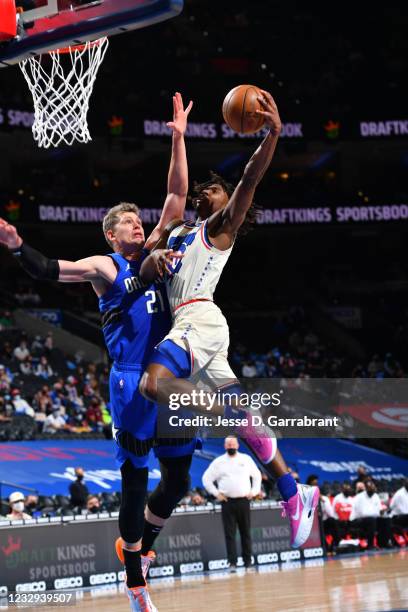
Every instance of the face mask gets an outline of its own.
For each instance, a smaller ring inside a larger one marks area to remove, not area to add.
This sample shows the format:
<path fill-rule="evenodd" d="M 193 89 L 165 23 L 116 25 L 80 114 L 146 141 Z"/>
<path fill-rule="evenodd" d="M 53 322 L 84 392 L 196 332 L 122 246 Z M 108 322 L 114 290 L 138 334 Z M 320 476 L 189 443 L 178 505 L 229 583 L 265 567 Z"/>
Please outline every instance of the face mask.
<path fill-rule="evenodd" d="M 99 512 L 99 508 L 95 506 L 91 506 L 93 507 L 89 508 L 89 510 L 91 513 L 95 513 Z"/>
<path fill-rule="evenodd" d="M 374 495 L 375 491 L 374 491 L 370 490 L 372 491 L 367 491 L 367 495 L 370 497 L 372 497 Z"/>
<path fill-rule="evenodd" d="M 78 481 L 82 481 L 84 477 L 82 474 L 78 474 L 77 477 Z"/>
<path fill-rule="evenodd" d="M 19 395 L 15 395 L 14 398 L 14 400 L 18 400 L 16 401 L 20 400 L 21 396 Z"/>
<path fill-rule="evenodd" d="M 22 500 L 21 502 L 17 502 L 13 504 L 13 510 L 17 512 L 23 512 L 24 510 L 24 503 Z"/>
<path fill-rule="evenodd" d="M 349 491 L 343 491 L 343 495 L 346 497 L 347 497 L 351 496 L 351 492 Z"/>
<path fill-rule="evenodd" d="M 32 503 L 27 504 L 26 508 L 30 510 L 32 510 L 36 508 L 36 503 L 34 502 L 30 502 Z"/>
<path fill-rule="evenodd" d="M 233 456 L 237 453 L 237 449 L 233 448 L 231 448 L 227 449 L 227 451 L 228 455 Z"/>

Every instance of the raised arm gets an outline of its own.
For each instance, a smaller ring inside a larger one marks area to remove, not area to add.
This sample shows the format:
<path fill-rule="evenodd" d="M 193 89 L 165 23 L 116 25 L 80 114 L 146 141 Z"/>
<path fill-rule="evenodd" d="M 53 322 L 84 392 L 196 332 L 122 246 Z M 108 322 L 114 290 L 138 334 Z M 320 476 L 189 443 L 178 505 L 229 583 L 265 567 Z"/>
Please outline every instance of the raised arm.
<path fill-rule="evenodd" d="M 150 249 L 159 239 L 162 233 L 169 222 L 176 218 L 183 218 L 188 191 L 188 168 L 186 150 L 184 136 L 187 126 L 187 119 L 193 105 L 191 100 L 185 111 L 181 94 L 178 91 L 173 98 L 173 120 L 166 125 L 173 130 L 172 143 L 172 151 L 168 178 L 167 195 L 159 222 L 146 242 L 146 248 Z"/>
<path fill-rule="evenodd" d="M 82 282 L 87 281 L 94 282 L 98 281 L 112 283 L 117 273 L 116 269 L 112 261 L 109 257 L 101 256 L 95 256 L 73 262 L 64 260 L 50 259 L 24 242 L 18 233 L 16 227 L 10 224 L 6 220 L 0 218 L 0 243 L 7 247 L 16 258 L 27 273 L 36 279 L 65 282 Z"/>
<path fill-rule="evenodd" d="M 215 246 L 221 249 L 229 248 L 237 232 L 245 220 L 252 203 L 256 188 L 263 177 L 271 162 L 274 154 L 281 130 L 281 123 L 277 106 L 269 92 L 261 90 L 263 96 L 258 98 L 264 109 L 256 112 L 265 116 L 265 125 L 269 128 L 269 132 L 251 158 L 246 166 L 242 177 L 227 205 L 222 212 L 214 214 L 209 223 L 209 235 Z"/>

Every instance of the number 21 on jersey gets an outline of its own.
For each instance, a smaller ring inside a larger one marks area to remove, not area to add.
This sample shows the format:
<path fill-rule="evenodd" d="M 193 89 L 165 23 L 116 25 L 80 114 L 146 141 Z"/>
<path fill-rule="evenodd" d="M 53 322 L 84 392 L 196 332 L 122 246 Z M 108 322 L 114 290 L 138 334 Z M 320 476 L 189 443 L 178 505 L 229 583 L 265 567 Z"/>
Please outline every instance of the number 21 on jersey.
<path fill-rule="evenodd" d="M 165 308 L 164 300 L 160 290 L 155 291 L 153 290 L 149 290 L 144 293 L 147 299 L 146 306 L 148 314 L 154 314 L 160 312 L 164 312 Z"/>

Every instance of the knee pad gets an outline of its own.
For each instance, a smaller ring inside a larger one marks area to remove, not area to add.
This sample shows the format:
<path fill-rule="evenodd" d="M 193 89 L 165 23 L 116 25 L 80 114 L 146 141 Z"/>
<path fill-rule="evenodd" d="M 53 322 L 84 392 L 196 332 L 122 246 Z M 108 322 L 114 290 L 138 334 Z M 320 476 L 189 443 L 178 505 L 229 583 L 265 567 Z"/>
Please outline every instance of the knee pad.
<path fill-rule="evenodd" d="M 132 543 L 136 543 L 142 538 L 144 526 L 144 511 L 147 488 L 148 476 L 148 468 L 135 468 L 128 459 L 121 468 L 122 476 L 122 496 L 119 517 L 119 529 L 121 537 L 125 542 Z"/>

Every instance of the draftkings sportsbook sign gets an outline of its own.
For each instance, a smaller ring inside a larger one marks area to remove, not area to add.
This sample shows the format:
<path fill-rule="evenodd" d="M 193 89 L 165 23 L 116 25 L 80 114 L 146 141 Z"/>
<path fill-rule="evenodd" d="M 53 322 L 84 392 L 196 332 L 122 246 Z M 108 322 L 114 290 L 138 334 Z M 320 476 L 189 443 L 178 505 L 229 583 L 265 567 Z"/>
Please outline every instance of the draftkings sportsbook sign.
<path fill-rule="evenodd" d="M 0 527 L 0 596 L 16 591 L 30 591 L 63 590 L 119 582 L 123 580 L 123 567 L 118 560 L 113 547 L 118 534 L 117 519 L 88 519 L 80 521 L 9 527 Z M 223 531 L 220 512 L 199 512 L 201 511 L 176 513 L 171 518 L 157 541 L 157 560 L 150 570 L 150 577 L 176 576 L 223 569 L 227 565 Z M 323 556 L 317 515 L 307 549 L 293 551 L 290 546 L 290 535 L 288 522 L 282 518 L 280 507 L 268 508 L 253 508 L 251 512 L 253 552 L 253 561 L 260 565 L 308 559 Z"/>

